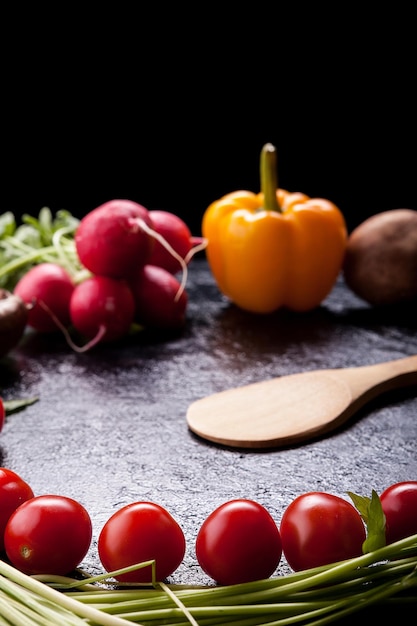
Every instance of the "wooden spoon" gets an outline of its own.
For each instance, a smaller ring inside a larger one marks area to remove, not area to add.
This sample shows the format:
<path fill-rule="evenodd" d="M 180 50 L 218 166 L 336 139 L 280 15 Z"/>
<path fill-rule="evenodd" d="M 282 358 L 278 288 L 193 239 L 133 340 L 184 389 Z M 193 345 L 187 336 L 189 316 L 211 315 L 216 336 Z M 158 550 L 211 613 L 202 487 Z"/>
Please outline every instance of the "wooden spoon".
<path fill-rule="evenodd" d="M 340 426 L 369 401 L 388 391 L 417 384 L 417 355 L 391 361 L 366 366 L 310 371 L 288 375 L 219 392 L 193 402 L 187 410 L 187 422 L 191 431 L 208 440 L 228 446 L 246 448 L 270 448 L 297 444 L 326 433 Z"/>

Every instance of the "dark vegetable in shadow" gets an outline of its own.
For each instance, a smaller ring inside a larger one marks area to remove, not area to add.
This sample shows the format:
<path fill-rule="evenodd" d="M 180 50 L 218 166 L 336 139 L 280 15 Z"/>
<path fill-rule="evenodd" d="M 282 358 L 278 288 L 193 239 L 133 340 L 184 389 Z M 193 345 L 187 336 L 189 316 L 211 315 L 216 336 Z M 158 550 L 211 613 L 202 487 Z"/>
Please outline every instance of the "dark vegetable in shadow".
<path fill-rule="evenodd" d="M 9 353 L 20 341 L 23 335 L 28 319 L 28 309 L 21 298 L 4 289 L 0 289 L 0 358 Z"/>

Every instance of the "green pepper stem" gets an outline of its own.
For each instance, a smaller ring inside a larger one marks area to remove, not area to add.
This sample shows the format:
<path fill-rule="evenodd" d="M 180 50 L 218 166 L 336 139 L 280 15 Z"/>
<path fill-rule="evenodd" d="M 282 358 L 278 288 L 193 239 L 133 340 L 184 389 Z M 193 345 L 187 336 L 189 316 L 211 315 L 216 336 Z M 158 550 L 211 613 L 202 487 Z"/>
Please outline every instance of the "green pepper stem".
<path fill-rule="evenodd" d="M 267 143 L 262 148 L 260 160 L 260 175 L 261 191 L 264 196 L 264 209 L 268 211 L 276 211 L 281 213 L 282 210 L 278 202 L 276 192 L 278 188 L 277 160 L 276 149 L 271 143 Z"/>

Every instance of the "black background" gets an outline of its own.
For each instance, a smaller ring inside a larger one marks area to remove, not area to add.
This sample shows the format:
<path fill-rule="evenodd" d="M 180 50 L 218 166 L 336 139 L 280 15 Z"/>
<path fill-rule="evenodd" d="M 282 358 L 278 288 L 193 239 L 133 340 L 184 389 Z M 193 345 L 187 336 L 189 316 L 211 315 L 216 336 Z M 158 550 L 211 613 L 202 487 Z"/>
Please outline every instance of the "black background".
<path fill-rule="evenodd" d="M 150 209 L 161 208 L 176 213 L 188 222 L 194 234 L 200 234 L 201 217 L 208 204 L 227 192 L 242 189 L 259 192 L 259 155 L 263 144 L 270 141 L 278 148 L 279 184 L 284 188 L 330 199 L 341 207 L 350 229 L 370 215 L 380 211 L 403 207 L 416 208 L 415 179 L 415 56 L 411 15 L 396 11 L 365 14 L 341 7 L 331 10 L 293 2 L 291 9 L 258 3 L 256 9 L 230 5 L 228 15 L 210 5 L 193 10 L 181 5 L 127 9 L 101 8 L 99 16 L 72 12 L 41 15 L 39 9 L 9 18 L 3 25 L 9 36 L 3 46 L 2 182 L 0 211 L 36 214 L 46 205 L 54 212 L 64 207 L 78 216 L 115 197 L 133 199 Z"/>

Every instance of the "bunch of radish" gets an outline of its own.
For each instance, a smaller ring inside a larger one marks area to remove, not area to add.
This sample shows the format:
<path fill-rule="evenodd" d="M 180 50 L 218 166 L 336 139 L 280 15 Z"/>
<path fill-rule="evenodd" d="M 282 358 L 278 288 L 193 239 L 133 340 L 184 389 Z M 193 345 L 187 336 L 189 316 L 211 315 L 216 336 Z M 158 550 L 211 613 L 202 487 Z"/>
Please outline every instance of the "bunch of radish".
<path fill-rule="evenodd" d="M 107 202 L 89 212 L 80 222 L 75 232 L 74 241 L 79 261 L 85 271 L 81 280 L 76 280 L 62 264 L 46 261 L 32 267 L 18 282 L 13 293 L 28 306 L 28 325 L 40 332 L 53 332 L 61 328 L 70 344 L 76 351 L 85 351 L 102 341 L 115 341 L 128 334 L 133 324 L 163 329 L 177 329 L 185 324 L 188 297 L 186 292 L 187 266 L 194 253 L 206 247 L 203 240 L 192 236 L 188 226 L 177 216 L 167 211 L 149 210 L 134 201 L 118 199 Z M 85 340 L 84 345 L 78 346 L 73 342 L 68 331 L 72 326 Z M 180 272 L 182 276 L 180 281 L 175 274 Z"/>

